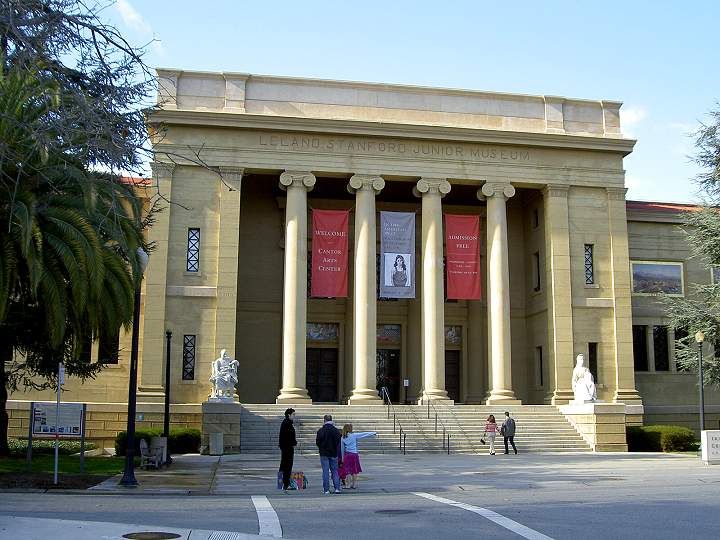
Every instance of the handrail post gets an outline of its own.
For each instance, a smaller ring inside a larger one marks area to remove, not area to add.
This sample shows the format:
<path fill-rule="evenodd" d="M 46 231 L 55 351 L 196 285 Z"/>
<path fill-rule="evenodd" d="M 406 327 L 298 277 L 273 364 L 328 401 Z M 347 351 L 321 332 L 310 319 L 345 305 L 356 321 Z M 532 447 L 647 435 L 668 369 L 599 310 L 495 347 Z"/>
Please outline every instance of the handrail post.
<path fill-rule="evenodd" d="M 437 433 L 438 427 L 437 428 L 438 420 L 438 416 L 436 412 L 435 414 L 435 425 L 434 429 L 435 433 Z"/>
<path fill-rule="evenodd" d="M 402 450 L 402 427 L 400 430 L 399 446 L 399 450 Z"/>
<path fill-rule="evenodd" d="M 450 435 L 448 432 L 447 441 L 447 454 L 450 455 Z"/>
<path fill-rule="evenodd" d="M 396 433 L 396 416 L 397 415 L 393 414 L 393 433 Z"/>
<path fill-rule="evenodd" d="M 425 394 L 425 398 L 427 403 L 427 417 L 429 420 L 430 416 L 430 401 L 427 396 L 427 394 Z"/>
<path fill-rule="evenodd" d="M 445 449 L 445 442 L 446 432 L 444 426 L 443 427 L 443 449 Z"/>
<path fill-rule="evenodd" d="M 403 435 L 403 455 L 406 455 L 406 438 L 407 434 L 405 432 Z"/>

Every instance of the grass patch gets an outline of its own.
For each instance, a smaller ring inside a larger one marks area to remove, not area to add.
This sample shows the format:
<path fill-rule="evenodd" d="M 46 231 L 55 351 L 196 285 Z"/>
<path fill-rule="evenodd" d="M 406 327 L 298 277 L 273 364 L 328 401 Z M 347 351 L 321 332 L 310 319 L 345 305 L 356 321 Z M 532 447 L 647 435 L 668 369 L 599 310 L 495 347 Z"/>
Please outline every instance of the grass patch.
<path fill-rule="evenodd" d="M 124 457 L 85 457 L 85 472 L 81 474 L 79 456 L 60 455 L 58 464 L 59 478 L 58 487 L 69 489 L 85 489 L 123 471 L 124 463 Z M 32 470 L 28 470 L 26 459 L 18 457 L 0 458 L 0 488 L 53 488 L 54 456 L 46 455 L 33 456 Z"/>

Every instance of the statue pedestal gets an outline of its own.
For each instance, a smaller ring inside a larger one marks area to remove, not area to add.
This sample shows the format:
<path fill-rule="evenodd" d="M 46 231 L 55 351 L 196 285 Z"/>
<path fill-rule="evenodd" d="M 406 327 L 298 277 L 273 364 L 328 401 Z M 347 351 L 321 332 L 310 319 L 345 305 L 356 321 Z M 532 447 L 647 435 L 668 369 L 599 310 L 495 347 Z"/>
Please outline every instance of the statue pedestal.
<path fill-rule="evenodd" d="M 559 411 L 568 419 L 591 447 L 594 452 L 627 452 L 626 429 L 626 405 L 622 403 L 604 403 L 596 401 L 581 404 L 571 403 L 567 405 L 558 406 Z"/>
<path fill-rule="evenodd" d="M 241 413 L 242 409 L 241 404 L 229 398 L 212 398 L 202 404 L 201 454 L 207 454 L 209 450 L 210 434 L 217 433 L 223 433 L 223 453 L 240 453 L 240 447 Z"/>

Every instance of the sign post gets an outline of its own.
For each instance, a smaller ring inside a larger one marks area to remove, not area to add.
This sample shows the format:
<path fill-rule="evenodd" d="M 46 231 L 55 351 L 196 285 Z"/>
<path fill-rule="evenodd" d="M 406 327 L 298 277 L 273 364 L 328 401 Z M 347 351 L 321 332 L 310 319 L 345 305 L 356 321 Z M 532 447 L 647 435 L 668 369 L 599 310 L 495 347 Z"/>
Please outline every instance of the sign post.
<path fill-rule="evenodd" d="M 58 485 L 58 468 L 59 446 L 59 422 L 60 410 L 61 388 L 64 383 L 65 372 L 64 365 L 62 362 L 58 364 L 57 390 L 56 407 L 55 430 L 55 442 L 54 455 L 55 459 L 54 466 L 54 485 Z"/>

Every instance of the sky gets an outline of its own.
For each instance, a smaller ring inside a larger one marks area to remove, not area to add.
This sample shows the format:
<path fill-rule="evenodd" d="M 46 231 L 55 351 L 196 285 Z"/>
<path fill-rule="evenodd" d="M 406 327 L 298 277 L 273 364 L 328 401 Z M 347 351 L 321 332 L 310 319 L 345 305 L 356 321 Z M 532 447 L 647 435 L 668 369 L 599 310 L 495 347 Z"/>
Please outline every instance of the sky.
<path fill-rule="evenodd" d="M 694 179 L 699 170 L 692 160 L 695 131 L 710 110 L 720 108 L 720 52 L 717 39 L 720 1 L 613 1 L 595 2 L 542 0 L 506 2 L 434 0 L 293 1 L 197 0 L 118 0 L 103 13 L 136 45 L 153 40 L 145 60 L 151 66 L 190 70 L 223 71 L 418 85 L 622 101 L 621 120 L 625 135 L 638 140 L 633 153 L 624 160 L 629 199 L 694 203 L 699 197 Z"/>

